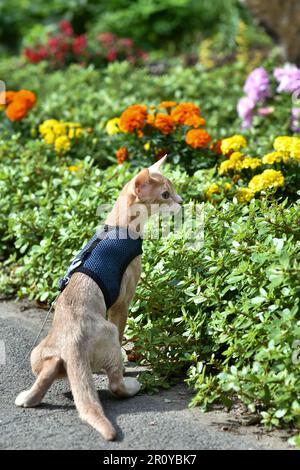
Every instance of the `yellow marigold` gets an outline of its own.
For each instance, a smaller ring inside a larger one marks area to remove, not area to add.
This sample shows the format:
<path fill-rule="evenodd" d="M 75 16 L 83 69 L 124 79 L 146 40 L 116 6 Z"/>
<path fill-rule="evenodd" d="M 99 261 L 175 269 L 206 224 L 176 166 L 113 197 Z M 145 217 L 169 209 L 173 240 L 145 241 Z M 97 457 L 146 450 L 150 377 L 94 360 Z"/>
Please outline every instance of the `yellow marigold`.
<path fill-rule="evenodd" d="M 55 138 L 56 138 L 54 133 L 50 130 L 48 132 L 43 135 L 44 141 L 49 145 L 53 144 L 55 140 Z"/>
<path fill-rule="evenodd" d="M 219 186 L 215 183 L 214 183 L 210 185 L 206 192 L 206 195 L 208 199 L 211 199 L 213 194 L 220 193 L 221 191 Z"/>
<path fill-rule="evenodd" d="M 208 132 L 203 129 L 192 129 L 187 132 L 185 140 L 188 145 L 195 149 L 202 148 L 206 148 L 211 140 L 211 137 Z"/>
<path fill-rule="evenodd" d="M 288 160 L 288 155 L 286 152 L 282 152 L 274 151 L 263 156 L 262 160 L 263 164 L 272 164 L 282 162 L 282 161 L 285 162 Z"/>
<path fill-rule="evenodd" d="M 294 159 L 300 161 L 300 139 L 297 137 L 293 137 L 292 143 L 290 151 L 290 157 Z"/>
<path fill-rule="evenodd" d="M 234 171 L 239 172 L 242 168 L 242 163 L 245 157 L 244 156 L 241 152 L 233 152 L 228 160 L 223 161 L 220 165 L 218 172 L 221 175 L 228 173 L 230 171 Z"/>
<path fill-rule="evenodd" d="M 144 145 L 144 149 L 147 151 L 150 150 L 150 142 L 146 142 Z"/>
<path fill-rule="evenodd" d="M 193 103 L 189 102 L 185 102 L 178 105 L 171 111 L 171 115 L 174 122 L 180 124 L 184 124 L 188 118 L 192 117 L 193 116 L 200 116 L 200 110 L 198 106 L 197 106 Z"/>
<path fill-rule="evenodd" d="M 267 169 L 262 173 L 253 177 L 249 182 L 248 187 L 251 191 L 256 192 L 273 188 L 277 188 L 284 185 L 284 177 L 282 173 L 278 171 L 271 169 Z"/>
<path fill-rule="evenodd" d="M 120 120 L 120 129 L 125 132 L 132 132 L 135 130 L 140 129 L 144 127 L 147 116 L 147 106 L 136 104 L 138 105 L 133 105 L 128 107 L 121 115 Z"/>
<path fill-rule="evenodd" d="M 223 154 L 223 155 L 227 155 L 229 153 L 233 151 L 237 151 L 241 148 L 247 146 L 247 142 L 245 138 L 241 135 L 234 135 L 230 137 L 225 139 L 222 139 L 221 146 L 221 150 Z"/>
<path fill-rule="evenodd" d="M 225 192 L 229 191 L 232 187 L 232 184 L 227 182 L 226 182 L 223 187 Z"/>
<path fill-rule="evenodd" d="M 49 129 L 51 130 L 54 125 L 58 123 L 59 122 L 55 119 L 51 119 L 44 121 L 39 127 L 39 131 L 42 135 L 47 133 L 49 130 Z"/>
<path fill-rule="evenodd" d="M 68 137 L 64 135 L 63 135 L 56 137 L 54 144 L 55 151 L 58 153 L 62 153 L 66 152 L 70 149 L 71 145 L 71 143 Z"/>
<path fill-rule="evenodd" d="M 106 131 L 108 135 L 113 135 L 121 132 L 120 125 L 120 118 L 116 117 L 109 120 L 106 125 Z"/>
<path fill-rule="evenodd" d="M 117 162 L 118 164 L 122 164 L 128 157 L 128 149 L 126 147 L 122 147 L 118 149 L 116 153 L 117 158 Z"/>
<path fill-rule="evenodd" d="M 67 127 L 65 123 L 60 121 L 58 122 L 52 126 L 52 130 L 57 137 L 62 136 L 66 136 L 67 131 Z"/>
<path fill-rule="evenodd" d="M 80 171 L 81 167 L 80 165 L 72 165 L 68 167 L 68 170 L 71 172 L 76 172 Z"/>
<path fill-rule="evenodd" d="M 255 193 L 251 190 L 248 188 L 239 188 L 237 192 L 237 198 L 240 203 L 243 203 L 248 202 L 254 197 Z"/>
<path fill-rule="evenodd" d="M 293 141 L 293 137 L 287 136 L 278 136 L 274 141 L 273 146 L 276 151 L 283 152 L 290 152 Z"/>
<path fill-rule="evenodd" d="M 81 128 L 74 128 L 72 127 L 69 129 L 68 136 L 70 139 L 77 138 L 78 138 L 82 135 L 82 131 L 83 132 Z"/>
<path fill-rule="evenodd" d="M 173 101 L 162 101 L 158 106 L 158 108 L 163 109 L 167 109 L 173 107 L 177 105 L 177 102 Z"/>
<path fill-rule="evenodd" d="M 204 118 L 200 116 L 196 115 L 194 115 L 187 118 L 184 123 L 185 125 L 197 128 L 201 126 L 205 126 L 206 122 Z"/>
<path fill-rule="evenodd" d="M 262 162 L 259 158 L 253 158 L 247 157 L 242 161 L 241 165 L 241 169 L 255 169 L 260 166 L 261 166 Z"/>
<path fill-rule="evenodd" d="M 157 113 L 155 118 L 154 125 L 160 132 L 166 135 L 172 133 L 172 132 L 174 128 L 174 123 L 172 118 L 170 115 L 161 113 Z"/>

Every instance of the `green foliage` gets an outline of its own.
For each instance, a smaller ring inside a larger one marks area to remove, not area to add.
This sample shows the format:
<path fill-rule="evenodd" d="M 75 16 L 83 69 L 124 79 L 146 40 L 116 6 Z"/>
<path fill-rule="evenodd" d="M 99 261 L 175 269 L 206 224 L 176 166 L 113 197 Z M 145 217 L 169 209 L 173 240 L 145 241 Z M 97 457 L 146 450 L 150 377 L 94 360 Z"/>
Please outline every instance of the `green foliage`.
<path fill-rule="evenodd" d="M 89 29 L 96 33 L 109 31 L 136 40 L 143 47 L 149 48 L 153 47 L 175 49 L 180 49 L 188 43 L 190 43 L 197 33 L 210 34 L 220 30 L 227 39 L 227 43 L 233 42 L 237 24 L 240 18 L 249 20 L 249 16 L 237 0 L 215 0 L 211 2 L 204 0 L 137 0 L 133 1 L 123 0 L 56 0 L 49 2 L 38 0 L 31 2 L 27 0 L 12 0 L 8 2 L 4 0 L 0 0 L 0 39 L 8 48 L 15 49 L 20 45 L 25 35 L 25 43 L 31 42 L 37 35 L 38 31 L 44 32 L 39 25 L 45 25 L 47 30 L 51 29 L 51 25 L 63 18 L 70 20 L 74 26 L 77 33 L 81 33 Z"/>
<path fill-rule="evenodd" d="M 234 396 L 238 396 L 253 411 L 258 413 L 267 426 L 291 424 L 298 426 L 300 412 L 299 395 L 300 377 L 296 343 L 300 338 L 299 301 L 300 231 L 300 209 L 297 191 L 297 166 L 287 176 L 287 186 L 292 187 L 295 198 L 293 203 L 268 193 L 247 205 L 240 205 L 233 199 L 215 204 L 205 203 L 205 241 L 202 247 L 190 249 L 184 227 L 177 238 L 172 234 L 161 240 L 146 240 L 144 244 L 143 273 L 131 312 L 126 334 L 134 343 L 142 363 L 151 365 L 152 371 L 141 378 L 149 391 L 185 377 L 196 393 L 192 404 L 207 407 L 216 399 L 229 407 Z M 248 71 L 241 62 L 208 70 L 199 65 L 189 68 L 174 64 L 163 76 L 152 76 L 147 69 L 134 69 L 127 63 L 115 63 L 103 70 L 75 65 L 61 72 L 46 73 L 45 64 L 29 65 L 20 59 L 13 58 L 0 61 L 0 76 L 11 90 L 26 88 L 37 93 L 38 102 L 24 121 L 13 125 L 1 113 L 0 146 L 0 258 L 1 262 L 0 281 L 1 292 L 12 295 L 27 296 L 49 302 L 57 292 L 57 283 L 79 248 L 91 237 L 100 221 L 96 212 L 100 204 L 111 204 L 124 184 L 136 173 L 137 169 L 127 164 L 108 166 L 116 160 L 105 127 L 108 120 L 119 115 L 129 104 L 144 103 L 150 106 L 163 100 L 192 101 L 199 105 L 207 123 L 207 129 L 215 139 L 240 133 L 236 107 Z M 268 118 L 257 117 L 253 127 L 243 133 L 249 142 L 249 155 L 256 156 L 269 152 L 275 136 L 288 134 L 290 105 L 289 97 L 282 95 L 273 103 L 276 109 Z M 64 155 L 59 156 L 41 140 L 38 129 L 42 121 L 53 118 L 65 121 L 78 121 L 86 131 L 80 142 Z M 185 202 L 205 200 L 205 192 L 215 175 L 215 169 L 195 171 L 198 161 L 186 167 L 191 175 L 184 171 L 180 159 L 178 164 L 166 168 L 166 174 L 174 183 Z M 151 162 L 140 148 L 134 163 L 138 166 Z M 121 0 L 110 4 L 124 7 Z M 270 59 L 266 65 L 271 70 L 274 65 Z M 160 2 L 146 2 L 157 7 Z M 76 171 L 71 171 L 70 166 L 77 166 Z"/>
<path fill-rule="evenodd" d="M 237 395 L 254 411 L 258 412 L 266 425 L 297 424 L 299 417 L 298 391 L 300 384 L 299 365 L 294 361 L 295 342 L 299 337 L 300 208 L 299 201 L 289 206 L 286 201 L 276 203 L 271 197 L 251 202 L 249 206 L 242 206 L 232 202 L 223 202 L 218 208 L 206 202 L 204 207 L 205 221 L 205 241 L 202 247 L 190 248 L 183 229 L 177 236 L 171 234 L 165 239 L 144 241 L 143 273 L 131 312 L 126 336 L 134 340 L 136 350 L 142 354 L 142 363 L 151 365 L 153 372 L 144 376 L 144 384 L 149 389 L 167 386 L 187 372 L 189 384 L 197 391 L 192 403 L 206 407 L 215 400 L 221 400 L 229 407 L 232 395 Z M 53 158 L 45 153 L 42 143 L 30 140 L 20 149 L 20 140 L 16 135 L 13 139 L 1 141 L 0 164 L 1 197 L 0 228 L 2 243 L 1 287 L 3 291 L 48 301 L 55 295 L 58 280 L 74 255 L 92 234 L 99 221 L 96 215 L 97 205 L 112 202 L 120 189 L 134 174 L 128 165 L 110 167 L 104 171 L 97 168 L 89 157 L 81 161 L 81 169 L 73 174 L 68 169 L 69 164 L 78 163 L 67 156 Z M 209 173 L 200 171 L 191 177 L 177 169 L 168 169 L 165 174 L 175 182 L 178 191 L 187 203 L 191 198 L 199 201 Z"/>

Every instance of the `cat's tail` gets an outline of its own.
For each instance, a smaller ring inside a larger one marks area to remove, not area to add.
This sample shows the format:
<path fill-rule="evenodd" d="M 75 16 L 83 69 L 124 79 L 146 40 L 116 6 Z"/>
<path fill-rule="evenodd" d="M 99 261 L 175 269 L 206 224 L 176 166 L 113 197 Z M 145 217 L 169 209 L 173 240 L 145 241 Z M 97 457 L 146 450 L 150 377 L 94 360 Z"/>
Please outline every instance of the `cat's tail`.
<path fill-rule="evenodd" d="M 89 361 L 86 356 L 86 354 L 78 350 L 79 349 L 75 347 L 68 350 L 66 365 L 67 373 L 71 388 L 75 404 L 81 418 L 97 430 L 107 440 L 114 440 L 116 436 L 116 432 L 113 426 L 105 415 L 97 394 L 94 383 Z"/>

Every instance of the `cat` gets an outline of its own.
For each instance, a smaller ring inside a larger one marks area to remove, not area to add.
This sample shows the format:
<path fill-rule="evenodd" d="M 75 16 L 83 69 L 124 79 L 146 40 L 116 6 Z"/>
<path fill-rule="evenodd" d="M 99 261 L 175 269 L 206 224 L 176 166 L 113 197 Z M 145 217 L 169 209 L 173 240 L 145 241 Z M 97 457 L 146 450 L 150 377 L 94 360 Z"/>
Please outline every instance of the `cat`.
<path fill-rule="evenodd" d="M 104 413 L 93 380 L 92 373 L 107 372 L 110 391 L 117 397 L 132 397 L 140 391 L 140 384 L 136 378 L 123 377 L 123 367 L 121 351 L 121 344 L 126 323 L 129 305 L 134 295 L 141 272 L 141 255 L 139 254 L 128 265 L 121 279 L 118 296 L 108 308 L 105 296 L 97 282 L 85 272 L 73 272 L 56 302 L 53 323 L 49 333 L 31 353 L 31 364 L 33 373 L 38 377 L 31 388 L 20 393 L 15 400 L 15 405 L 23 407 L 34 407 L 40 404 L 47 391 L 55 379 L 67 376 L 70 384 L 75 404 L 81 418 L 92 426 L 107 440 L 114 440 L 117 432 Z M 124 187 L 105 223 L 107 227 L 130 231 L 135 218 L 136 208 L 141 215 L 138 224 L 142 232 L 153 205 L 159 209 L 166 206 L 175 212 L 179 210 L 182 199 L 176 192 L 171 182 L 161 174 L 160 169 L 166 158 L 165 156 L 150 167 L 144 169 L 128 183 Z"/>

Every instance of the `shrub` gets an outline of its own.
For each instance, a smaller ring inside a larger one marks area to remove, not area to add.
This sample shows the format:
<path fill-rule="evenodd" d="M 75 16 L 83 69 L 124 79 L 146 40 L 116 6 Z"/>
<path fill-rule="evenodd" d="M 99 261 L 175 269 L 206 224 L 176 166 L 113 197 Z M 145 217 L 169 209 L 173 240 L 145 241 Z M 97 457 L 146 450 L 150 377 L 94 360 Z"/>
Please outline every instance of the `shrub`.
<path fill-rule="evenodd" d="M 218 206 L 205 203 L 205 244 L 201 247 L 192 249 L 186 242 L 184 231 L 178 238 L 171 234 L 165 239 L 144 241 L 143 273 L 133 305 L 126 334 L 134 343 L 133 355 L 152 367 L 153 373 L 141 377 L 148 389 L 169 385 L 186 373 L 190 385 L 197 391 L 192 403 L 206 406 L 216 400 L 221 400 L 229 407 L 235 394 L 261 417 L 267 425 L 296 424 L 299 416 L 298 392 L 300 383 L 299 367 L 293 360 L 295 345 L 300 333 L 299 308 L 300 231 L 299 226 L 300 207 L 299 200 L 290 206 L 287 201 L 275 202 L 271 194 L 263 199 L 251 201 L 246 207 L 226 200 Z M 120 188 L 134 175 L 127 164 L 112 166 L 104 171 L 97 169 L 89 157 L 77 163 L 66 154 L 51 160 L 45 153 L 43 144 L 38 141 L 29 141 L 20 152 L 19 137 L 1 141 L 0 152 L 1 198 L 0 229 L 3 242 L 1 248 L 1 290 L 47 301 L 57 292 L 57 282 L 73 257 L 95 230 L 98 203 L 112 203 Z M 209 173 L 201 170 L 191 177 L 176 169 L 165 173 L 174 181 L 178 191 L 187 202 L 191 198 L 199 201 Z M 80 163 L 80 168 L 70 168 Z"/>

